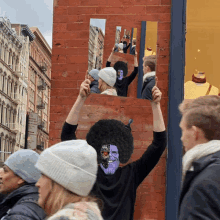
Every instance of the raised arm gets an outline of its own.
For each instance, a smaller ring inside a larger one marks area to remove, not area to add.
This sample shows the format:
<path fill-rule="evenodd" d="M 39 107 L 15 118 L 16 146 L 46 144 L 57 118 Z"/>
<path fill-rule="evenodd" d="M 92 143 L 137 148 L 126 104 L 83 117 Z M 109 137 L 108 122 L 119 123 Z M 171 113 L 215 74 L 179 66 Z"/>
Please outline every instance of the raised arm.
<path fill-rule="evenodd" d="M 152 90 L 153 101 L 151 101 L 152 110 L 153 114 L 153 131 L 156 132 L 160 132 L 165 131 L 165 126 L 163 117 L 160 105 L 161 96 L 162 94 L 158 88 L 157 86 L 154 86 Z"/>
<path fill-rule="evenodd" d="M 112 61 L 112 60 L 114 53 L 115 46 L 114 46 L 109 57 L 107 61 L 108 64 L 108 62 L 111 63 Z M 110 66 L 105 66 L 108 67 Z"/>
<path fill-rule="evenodd" d="M 134 61 L 134 70 L 128 77 L 128 84 L 129 84 L 134 80 L 138 73 L 138 64 L 137 57 L 137 53 L 135 50 Z"/>
<path fill-rule="evenodd" d="M 166 147 L 167 143 L 167 137 L 165 129 L 165 126 L 160 105 L 161 96 L 162 94 L 159 89 L 155 86 L 154 87 L 152 92 L 153 94 L 153 101 L 151 101 L 151 103 L 153 114 L 153 139 L 152 143 L 146 150 L 140 159 L 134 162 L 133 166 L 135 177 L 136 186 L 137 188 L 144 179 L 152 170 L 155 167 L 164 151 Z"/>
<path fill-rule="evenodd" d="M 90 80 L 86 79 L 81 85 L 79 94 L 76 100 L 67 117 L 62 129 L 61 136 L 61 141 L 76 139 L 75 133 L 77 126 L 77 125 L 79 118 L 80 112 L 82 108 L 87 97 L 89 96 L 90 92 Z"/>

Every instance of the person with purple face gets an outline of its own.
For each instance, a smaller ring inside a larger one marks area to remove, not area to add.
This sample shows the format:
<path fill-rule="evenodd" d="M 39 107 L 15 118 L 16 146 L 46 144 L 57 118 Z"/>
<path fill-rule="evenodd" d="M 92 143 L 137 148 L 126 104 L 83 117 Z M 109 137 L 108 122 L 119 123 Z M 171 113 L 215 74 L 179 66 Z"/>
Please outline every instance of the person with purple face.
<path fill-rule="evenodd" d="M 126 125 L 120 121 L 113 119 L 102 119 L 95 123 L 90 129 L 86 136 L 87 143 L 95 149 L 97 153 L 98 166 L 97 179 L 91 192 L 95 196 L 103 201 L 103 206 L 102 215 L 104 220 L 133 220 L 134 209 L 136 197 L 136 191 L 138 187 L 154 168 L 158 162 L 166 147 L 167 141 L 165 126 L 160 106 L 160 102 L 162 94 L 159 89 L 155 86 L 152 91 L 153 97 L 151 103 L 153 114 L 153 139 L 152 143 L 138 160 L 121 167 L 120 163 L 124 164 L 128 162 L 134 150 L 133 138 L 130 126 L 133 120 L 130 118 L 128 125 Z M 90 92 L 90 82 L 87 78 L 81 85 L 79 94 L 63 126 L 61 136 L 62 141 L 77 139 L 75 134 L 77 127 L 80 113 L 84 103 Z"/>

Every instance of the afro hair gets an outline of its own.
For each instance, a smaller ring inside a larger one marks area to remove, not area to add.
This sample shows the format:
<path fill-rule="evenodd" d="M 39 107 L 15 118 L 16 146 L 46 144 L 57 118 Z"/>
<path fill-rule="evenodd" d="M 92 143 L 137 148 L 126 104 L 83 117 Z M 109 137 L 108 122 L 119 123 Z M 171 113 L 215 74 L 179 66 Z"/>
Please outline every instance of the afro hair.
<path fill-rule="evenodd" d="M 123 76 L 126 77 L 128 72 L 128 68 L 127 63 L 126 63 L 122 61 L 118 61 L 114 64 L 114 68 L 118 74 L 118 70 L 123 70 Z"/>
<path fill-rule="evenodd" d="M 101 163 L 101 156 L 100 152 L 102 145 L 112 144 L 113 145 L 117 146 L 117 147 L 119 151 L 119 157 L 120 163 L 127 163 L 130 158 L 133 152 L 134 146 L 133 141 L 133 137 L 130 129 L 124 124 L 120 121 L 113 119 L 103 119 L 105 120 L 100 120 L 97 122 L 92 126 L 87 134 L 86 139 L 89 145 L 93 146 L 95 149 L 97 153 L 98 159 L 98 163 Z"/>

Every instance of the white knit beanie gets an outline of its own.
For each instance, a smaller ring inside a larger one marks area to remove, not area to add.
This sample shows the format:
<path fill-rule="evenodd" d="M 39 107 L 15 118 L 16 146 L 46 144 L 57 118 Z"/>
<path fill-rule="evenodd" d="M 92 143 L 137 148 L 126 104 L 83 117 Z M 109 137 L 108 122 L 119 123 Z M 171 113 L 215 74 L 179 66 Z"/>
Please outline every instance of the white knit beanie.
<path fill-rule="evenodd" d="M 69 141 L 61 142 L 43 151 L 39 157 L 39 159 L 35 166 L 45 175 L 75 194 L 82 196 L 87 196 L 90 192 L 96 180 L 97 171 L 98 167 L 97 162 L 97 154 L 95 150 L 92 146 L 88 145 L 85 140 L 73 140 Z"/>
<path fill-rule="evenodd" d="M 108 67 L 104 68 L 100 70 L 98 75 L 99 77 L 100 78 L 110 86 L 113 87 L 115 85 L 116 79 L 116 70 L 112 67 Z"/>
<path fill-rule="evenodd" d="M 123 49 L 123 43 L 119 43 L 118 46 L 122 51 Z"/>

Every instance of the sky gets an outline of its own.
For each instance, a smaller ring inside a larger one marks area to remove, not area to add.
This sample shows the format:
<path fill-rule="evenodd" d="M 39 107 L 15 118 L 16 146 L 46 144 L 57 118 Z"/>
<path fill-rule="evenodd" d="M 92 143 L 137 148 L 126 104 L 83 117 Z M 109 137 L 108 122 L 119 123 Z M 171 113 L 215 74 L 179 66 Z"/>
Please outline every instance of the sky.
<path fill-rule="evenodd" d="M 106 19 L 90 19 L 90 25 L 92 25 L 98 27 L 102 29 L 103 34 L 105 34 L 105 29 Z"/>
<path fill-rule="evenodd" d="M 5 17 L 5 16 L 9 19 L 11 23 L 15 23 L 26 24 L 30 27 L 38 27 L 38 28 L 52 49 L 52 36 L 53 14 L 53 0 L 0 0 L 0 17 Z"/>

